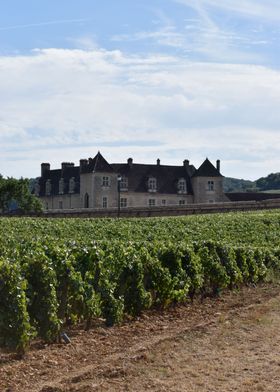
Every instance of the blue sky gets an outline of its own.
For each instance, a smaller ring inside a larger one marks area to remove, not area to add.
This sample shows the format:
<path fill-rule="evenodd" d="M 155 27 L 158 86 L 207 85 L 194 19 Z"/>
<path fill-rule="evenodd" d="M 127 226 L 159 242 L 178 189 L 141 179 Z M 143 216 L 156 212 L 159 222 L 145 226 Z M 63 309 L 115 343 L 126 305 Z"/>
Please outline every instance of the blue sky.
<path fill-rule="evenodd" d="M 158 156 L 164 164 L 180 164 L 186 158 L 197 166 L 207 157 L 212 160 L 221 159 L 223 175 L 254 179 L 280 170 L 280 72 L 279 67 L 280 3 L 275 0 L 155 0 L 130 1 L 126 0 L 55 0 L 9 0 L 0 5 L 0 172 L 6 176 L 19 176 L 35 177 L 39 175 L 41 161 L 50 162 L 53 168 L 59 167 L 61 161 L 75 161 L 95 155 L 99 149 L 110 162 L 125 161 L 130 155 L 138 162 L 155 162 Z"/>

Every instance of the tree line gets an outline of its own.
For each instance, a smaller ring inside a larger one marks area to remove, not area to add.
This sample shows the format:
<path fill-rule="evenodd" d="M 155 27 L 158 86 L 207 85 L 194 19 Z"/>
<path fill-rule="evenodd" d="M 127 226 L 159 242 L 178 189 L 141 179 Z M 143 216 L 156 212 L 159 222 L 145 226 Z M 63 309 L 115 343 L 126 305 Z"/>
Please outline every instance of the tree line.
<path fill-rule="evenodd" d="M 10 178 L 12 177 L 4 178 L 0 173 L 0 212 L 5 213 L 11 212 L 13 210 L 17 210 L 23 212 L 23 213 L 33 211 L 42 211 L 42 205 L 40 201 L 36 196 L 31 193 L 29 185 L 29 179 L 19 178 L 21 179 Z"/>

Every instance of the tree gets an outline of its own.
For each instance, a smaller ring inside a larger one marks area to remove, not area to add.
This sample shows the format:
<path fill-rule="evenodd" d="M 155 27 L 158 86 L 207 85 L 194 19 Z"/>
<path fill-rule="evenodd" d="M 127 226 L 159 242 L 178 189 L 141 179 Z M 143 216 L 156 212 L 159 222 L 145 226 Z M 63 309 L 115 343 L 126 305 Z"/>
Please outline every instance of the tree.
<path fill-rule="evenodd" d="M 37 212 L 42 210 L 42 205 L 39 199 L 30 192 L 29 185 L 29 180 L 21 178 L 20 179 L 8 178 L 5 179 L 0 173 L 0 211 L 6 212 L 10 211 L 13 204 L 19 209 L 24 212 L 36 211 Z"/>

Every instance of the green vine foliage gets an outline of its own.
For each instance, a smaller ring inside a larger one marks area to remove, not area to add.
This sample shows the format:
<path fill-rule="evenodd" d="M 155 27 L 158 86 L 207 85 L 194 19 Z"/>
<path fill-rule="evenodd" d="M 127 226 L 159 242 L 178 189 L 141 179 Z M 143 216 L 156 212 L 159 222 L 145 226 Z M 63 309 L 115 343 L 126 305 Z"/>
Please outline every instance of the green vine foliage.
<path fill-rule="evenodd" d="M 15 349 L 20 353 L 23 353 L 26 349 L 29 343 L 31 336 L 31 327 L 29 321 L 29 316 L 27 310 L 27 304 L 25 292 L 26 286 L 26 282 L 22 277 L 20 268 L 18 264 L 10 262 L 6 260 L 0 259 L 0 345 Z"/>
<path fill-rule="evenodd" d="M 280 277 L 280 213 L 263 212 L 258 214 L 239 214 L 217 215 L 182 218 L 118 220 L 108 219 L 70 219 L 45 220 L 37 219 L 2 219 L 0 227 L 0 345 L 23 352 L 28 346 L 30 339 L 37 336 L 48 342 L 55 341 L 64 325 L 83 322 L 87 330 L 95 319 L 104 320 L 108 326 L 121 323 L 126 316 L 137 317 L 148 308 L 165 308 L 175 303 L 193 300 L 196 295 L 219 295 L 225 289 L 237 288 L 244 284 L 251 284 Z"/>
<path fill-rule="evenodd" d="M 39 336 L 48 342 L 52 342 L 56 340 L 58 335 L 60 324 L 57 314 L 58 310 L 58 303 L 56 293 L 56 274 L 50 261 L 45 254 L 37 250 L 36 252 L 33 252 L 26 256 L 23 266 L 23 272 L 27 282 L 27 286 L 26 293 L 28 301 L 28 307 L 27 307 L 30 318 L 31 324 Z"/>

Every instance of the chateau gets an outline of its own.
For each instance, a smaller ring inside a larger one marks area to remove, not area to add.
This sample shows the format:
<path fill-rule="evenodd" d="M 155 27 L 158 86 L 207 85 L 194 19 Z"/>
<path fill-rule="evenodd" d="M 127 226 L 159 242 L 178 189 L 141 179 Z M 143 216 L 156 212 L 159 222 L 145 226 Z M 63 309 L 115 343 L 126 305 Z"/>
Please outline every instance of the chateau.
<path fill-rule="evenodd" d="M 220 172 L 220 160 L 216 161 L 216 168 L 207 158 L 198 169 L 185 160 L 181 166 L 162 165 L 159 158 L 155 164 L 142 164 L 134 163 L 132 158 L 127 159 L 127 163 L 117 163 L 109 164 L 99 151 L 94 158 L 81 159 L 78 167 L 71 163 L 63 162 L 60 169 L 51 170 L 49 163 L 41 163 L 41 177 L 37 178 L 34 192 L 42 201 L 45 209 L 84 209 L 88 208 L 99 209 L 107 209 L 134 207 L 144 207 L 149 208 L 182 205 L 197 203 L 215 203 L 229 201 L 223 191 L 223 177 Z"/>

